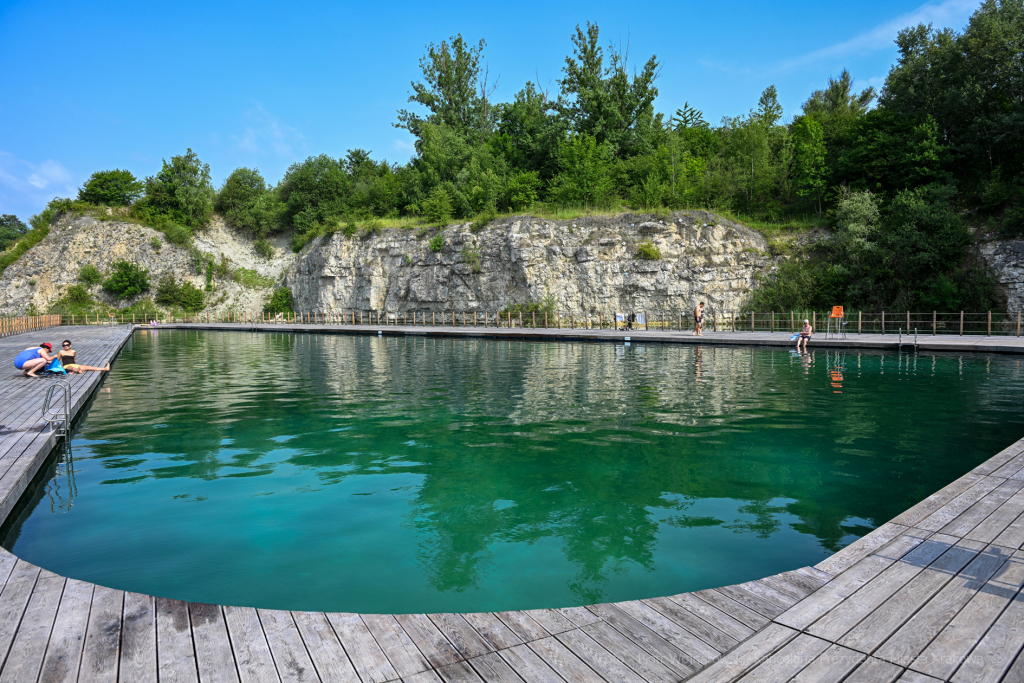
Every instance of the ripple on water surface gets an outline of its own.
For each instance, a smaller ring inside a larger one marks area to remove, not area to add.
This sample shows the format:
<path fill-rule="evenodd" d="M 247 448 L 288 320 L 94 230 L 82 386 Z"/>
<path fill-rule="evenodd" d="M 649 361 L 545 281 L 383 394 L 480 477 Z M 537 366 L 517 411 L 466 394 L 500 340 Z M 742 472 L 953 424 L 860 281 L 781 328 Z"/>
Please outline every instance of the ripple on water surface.
<path fill-rule="evenodd" d="M 74 435 L 72 478 L 63 462 L 25 510 L 5 527 L 4 547 L 49 570 L 103 585 L 194 601 L 277 608 L 370 612 L 479 611 L 559 606 L 650 597 L 738 582 L 820 561 L 1024 435 L 1020 360 L 983 356 L 915 356 L 815 351 L 803 357 L 782 349 L 559 343 L 164 331 L 140 331 L 122 353 Z"/>

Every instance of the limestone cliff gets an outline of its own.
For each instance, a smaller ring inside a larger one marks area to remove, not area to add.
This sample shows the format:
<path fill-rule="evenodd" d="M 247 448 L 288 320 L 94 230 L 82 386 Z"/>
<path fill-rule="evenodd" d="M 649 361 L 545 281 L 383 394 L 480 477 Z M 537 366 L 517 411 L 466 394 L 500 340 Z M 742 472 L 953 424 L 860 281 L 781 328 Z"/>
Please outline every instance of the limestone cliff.
<path fill-rule="evenodd" d="M 995 240 L 980 243 L 979 248 L 980 256 L 994 272 L 1000 285 L 1007 298 L 1007 311 L 1014 312 L 1024 310 L 1024 240 Z"/>
<path fill-rule="evenodd" d="M 502 219 L 475 233 L 468 224 L 450 226 L 441 232 L 443 244 L 438 252 L 430 250 L 426 236 L 419 238 L 403 231 L 387 231 L 378 237 L 348 238 L 338 233 L 317 239 L 302 253 L 286 275 L 285 284 L 291 288 L 299 311 L 380 310 L 391 312 L 466 310 L 492 313 L 513 303 L 540 302 L 550 296 L 560 311 L 580 315 L 618 311 L 688 312 L 702 299 L 715 311 L 739 310 L 755 283 L 755 274 L 774 265 L 762 234 L 703 211 L 688 211 L 658 219 L 649 215 L 626 215 L 553 221 L 524 216 Z M 647 240 L 661 251 L 661 259 L 645 260 L 637 257 L 638 246 Z"/>
<path fill-rule="evenodd" d="M 206 279 L 194 256 L 208 255 L 219 263 L 224 259 L 231 268 L 244 268 L 259 273 L 269 282 L 277 281 L 295 258 L 284 237 L 279 238 L 275 258 L 270 260 L 259 258 L 252 247 L 252 241 L 231 230 L 217 216 L 194 242 L 195 251 L 166 243 L 161 232 L 122 220 L 98 220 L 91 217 L 65 215 L 51 226 L 49 234 L 14 263 L 7 267 L 0 278 L 0 315 L 24 315 L 31 306 L 42 313 L 71 286 L 78 283 L 79 270 L 86 264 L 93 264 L 104 274 L 116 260 L 129 260 L 148 270 L 153 288 L 162 275 L 172 274 L 178 282 L 190 281 L 201 289 L 206 287 Z M 223 276 L 214 279 L 212 292 L 207 295 L 208 309 L 211 313 L 261 310 L 267 289 L 247 287 Z M 126 301 L 117 299 L 96 284 L 89 287 L 91 296 L 113 308 L 124 307 L 139 298 Z M 151 291 L 141 296 L 153 296 Z"/>

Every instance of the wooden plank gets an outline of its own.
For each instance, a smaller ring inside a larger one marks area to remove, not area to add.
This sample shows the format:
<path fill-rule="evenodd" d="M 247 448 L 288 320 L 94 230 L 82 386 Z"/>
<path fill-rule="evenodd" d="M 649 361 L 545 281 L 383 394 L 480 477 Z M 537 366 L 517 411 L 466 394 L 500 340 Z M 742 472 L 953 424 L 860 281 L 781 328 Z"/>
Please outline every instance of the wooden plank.
<path fill-rule="evenodd" d="M 328 617 L 364 683 L 382 683 L 398 676 L 405 678 L 430 668 L 430 664 L 392 615 L 381 615 L 329 614 Z"/>
<path fill-rule="evenodd" d="M 476 632 L 460 614 L 446 613 L 437 613 L 427 615 L 430 620 L 455 648 L 464 660 L 491 652 L 494 648 Z"/>
<path fill-rule="evenodd" d="M 713 590 L 705 590 L 693 593 L 691 595 L 713 606 L 747 627 L 756 630 L 768 623 L 769 619 L 762 615 L 742 605 L 721 593 Z"/>
<path fill-rule="evenodd" d="M 785 596 L 787 608 L 805 597 L 812 591 L 788 581 L 777 575 L 762 578 L 756 582 L 764 585 Z"/>
<path fill-rule="evenodd" d="M 723 651 L 730 649 L 738 642 L 752 635 L 754 630 L 735 619 L 719 609 L 693 595 L 681 594 L 670 598 L 659 598 L 642 601 L 669 618 L 681 624 L 691 624 L 690 614 L 708 623 L 714 633 L 705 639 L 702 626 L 695 626 L 693 632 L 700 634 L 705 641 Z"/>
<path fill-rule="evenodd" d="M 775 683 L 779 681 L 788 681 L 820 657 L 832 644 L 826 641 L 802 633 L 789 642 L 775 653 L 767 657 L 752 670 L 742 677 L 743 683 Z"/>
<path fill-rule="evenodd" d="M 79 668 L 78 679 L 79 683 L 109 683 L 117 680 L 124 601 L 124 591 L 99 586 L 95 586 L 89 616 L 81 664 Z"/>
<path fill-rule="evenodd" d="M 303 642 L 290 612 L 281 610 L 256 609 L 276 665 L 277 672 L 283 683 L 302 683 L 320 680 Z"/>
<path fill-rule="evenodd" d="M 546 664 L 562 678 L 569 683 L 605 683 L 605 679 L 596 673 L 569 649 L 553 636 L 536 640 L 528 643 L 529 649 L 539 656 Z"/>
<path fill-rule="evenodd" d="M 983 522 L 999 507 L 1024 487 L 1024 481 L 1008 480 L 1002 483 L 991 492 L 977 501 L 967 509 L 944 526 L 939 532 L 961 537 L 965 537 L 976 527 Z"/>
<path fill-rule="evenodd" d="M 468 662 L 485 683 L 523 683 L 523 679 L 496 653 L 490 653 L 473 659 Z"/>
<path fill-rule="evenodd" d="M 324 613 L 295 611 L 292 615 L 303 641 L 321 680 L 344 683 L 360 683 L 360 679 L 326 615 Z"/>
<path fill-rule="evenodd" d="M 564 679 L 560 676 L 532 650 L 524 644 L 502 650 L 497 653 L 526 683 L 563 683 Z"/>
<path fill-rule="evenodd" d="M 832 575 L 837 575 L 878 550 L 886 546 L 892 541 L 905 534 L 911 528 L 905 525 L 889 522 L 881 526 L 814 566 L 814 568 Z"/>
<path fill-rule="evenodd" d="M 891 683 L 897 679 L 902 673 L 902 669 L 897 666 L 879 659 L 868 657 L 843 683 Z"/>
<path fill-rule="evenodd" d="M 198 682 L 198 673 L 187 603 L 169 598 L 156 598 L 156 605 L 158 678 L 162 682 Z"/>
<path fill-rule="evenodd" d="M 646 681 L 672 683 L 696 671 L 693 660 L 657 636 L 651 638 L 643 636 L 642 643 L 634 638 L 627 636 L 621 631 L 604 622 L 596 622 L 580 629 L 580 640 L 588 636 L 607 653 L 626 666 Z M 563 643 L 578 652 L 581 645 L 571 644 L 568 640 L 576 637 L 577 630 L 563 634 Z M 600 673 L 605 676 L 606 671 L 601 668 Z"/>
<path fill-rule="evenodd" d="M 205 683 L 236 683 L 240 681 L 223 612 L 221 606 L 202 603 L 188 603 L 188 609 L 194 640 L 196 664 L 200 679 Z"/>
<path fill-rule="evenodd" d="M 441 679 L 445 683 L 481 683 L 481 679 L 469 664 L 464 661 L 460 661 L 443 667 L 438 667 L 436 670 Z"/>
<path fill-rule="evenodd" d="M 609 683 L 644 683 L 644 679 L 632 670 L 600 644 L 580 629 L 575 629 L 554 636 L 558 640 L 591 668 L 599 673 Z M 658 667 L 652 662 L 649 683 L 674 683 L 675 675 L 665 666 Z M 619 652 L 628 649 L 620 644 Z"/>
<path fill-rule="evenodd" d="M 823 616 L 807 629 L 808 633 L 833 642 L 837 641 L 915 577 L 926 567 L 947 553 L 952 552 L 954 537 L 940 536 L 922 543 L 904 557 L 902 561 L 894 562 Z M 783 623 L 793 623 L 783 616 Z M 837 581 L 843 580 L 841 575 Z"/>
<path fill-rule="evenodd" d="M 1004 481 L 993 477 L 985 477 L 942 507 L 915 525 L 918 528 L 933 531 L 938 531 L 983 497 L 990 493 Z"/>
<path fill-rule="evenodd" d="M 831 645 L 828 649 L 801 671 L 792 679 L 791 683 L 821 683 L 835 681 L 841 681 L 847 674 L 858 666 L 867 657 L 862 653 L 835 645 Z"/>
<path fill-rule="evenodd" d="M 990 547 L 972 561 L 958 577 L 949 583 L 899 629 L 873 655 L 907 668 L 918 659 L 926 660 L 913 668 L 946 678 L 952 675 L 956 667 L 951 663 L 960 661 L 980 639 L 1024 583 L 1024 555 L 1019 555 L 1013 562 L 996 547 Z M 933 660 L 934 664 L 926 664 L 927 660 Z M 998 573 L 998 580 L 991 580 Z"/>
<path fill-rule="evenodd" d="M 992 543 L 999 536 L 1016 520 L 1024 513 L 1024 491 L 1020 491 L 1011 497 L 997 510 L 968 533 L 965 537 L 969 539 L 987 543 Z"/>
<path fill-rule="evenodd" d="M 748 609 L 770 619 L 779 615 L 786 610 L 786 606 L 768 600 L 750 591 L 745 584 L 719 587 L 710 591 L 719 593 L 742 605 Z"/>
<path fill-rule="evenodd" d="M 29 601 L 34 587 L 40 575 L 40 568 L 18 559 L 15 566 L 0 592 L 0 663 L 5 659 L 17 633 L 17 630 Z"/>
<path fill-rule="evenodd" d="M 39 679 L 40 683 L 61 682 L 77 678 L 86 634 L 93 595 L 93 584 L 73 579 L 67 579 L 50 635 Z"/>
<path fill-rule="evenodd" d="M 1004 675 L 1018 657 L 1024 642 L 1024 593 L 1018 593 L 961 665 L 951 680 L 961 683 L 994 683 L 1003 679 Z M 919 668 L 916 662 L 914 668 Z"/>
<path fill-rule="evenodd" d="M 256 610 L 250 607 L 224 606 L 223 611 L 226 625 L 232 645 L 238 674 L 242 683 L 277 683 L 281 680 L 277 672 L 273 657 Z"/>
<path fill-rule="evenodd" d="M 626 602 L 615 605 L 631 617 L 644 625 L 678 648 L 694 657 L 702 666 L 735 645 L 737 641 L 729 638 L 703 620 L 678 607 L 674 611 L 676 619 L 670 618 L 641 601 Z M 727 647 L 720 646 L 729 643 Z"/>
<path fill-rule="evenodd" d="M 575 625 L 565 617 L 555 610 L 541 609 L 536 610 L 531 610 L 524 612 L 543 628 L 551 634 L 555 634 L 574 629 Z"/>
<path fill-rule="evenodd" d="M 443 683 L 442 680 L 434 670 L 428 670 L 423 672 L 411 675 L 407 677 L 400 679 L 403 683 Z"/>
<path fill-rule="evenodd" d="M 495 613 L 495 616 L 500 620 L 516 635 L 525 642 L 547 637 L 551 634 L 533 619 L 528 613 L 521 611 L 508 611 Z"/>
<path fill-rule="evenodd" d="M 154 597 L 126 591 L 124 598 L 124 611 L 119 673 L 119 680 L 127 681 L 156 682 L 157 676 L 156 606 Z"/>
<path fill-rule="evenodd" d="M 590 611 L 586 607 L 580 606 L 581 607 L 559 608 L 556 611 L 577 626 L 584 626 L 596 622 L 600 620 Z"/>
<path fill-rule="evenodd" d="M 460 661 L 463 657 L 426 615 L 418 614 L 395 615 L 395 618 L 430 664 L 435 668 Z"/>
<path fill-rule="evenodd" d="M 0 683 L 22 683 L 26 681 L 35 681 L 38 677 L 65 583 L 66 579 L 42 569 L 32 592 L 0 675 Z"/>
<path fill-rule="evenodd" d="M 943 683 L 940 680 L 911 670 L 907 670 L 902 673 L 898 680 L 898 683 Z"/>
<path fill-rule="evenodd" d="M 872 579 L 894 564 L 894 560 L 876 555 L 871 555 L 840 574 L 836 579 L 798 603 L 776 618 L 776 622 L 799 630 L 803 630 L 839 605 Z"/>
<path fill-rule="evenodd" d="M 461 615 L 475 630 L 491 649 L 496 650 L 502 649 L 523 643 L 523 640 L 519 637 L 495 615 L 490 613 L 468 613 Z"/>
<path fill-rule="evenodd" d="M 742 643 L 727 655 L 704 669 L 688 680 L 688 683 L 720 683 L 737 679 L 799 635 L 798 631 L 776 624 L 771 624 Z"/>
<path fill-rule="evenodd" d="M 647 606 L 631 607 L 630 609 L 646 617 L 652 624 L 661 628 L 656 630 L 624 610 L 622 605 L 608 605 L 591 606 L 606 623 L 591 625 L 582 629 L 597 640 L 602 640 L 588 629 L 602 627 L 609 625 L 637 646 L 657 658 L 672 669 L 684 674 L 692 673 L 718 657 L 721 653 L 693 635 L 675 625 Z M 645 615 L 644 610 L 650 613 Z"/>
<path fill-rule="evenodd" d="M 906 621 L 916 610 L 936 593 L 980 553 L 984 546 L 970 541 L 962 541 L 963 545 L 955 546 L 917 574 L 890 597 L 885 603 L 884 608 L 875 610 L 837 641 L 840 645 L 863 652 L 870 653 Z"/>

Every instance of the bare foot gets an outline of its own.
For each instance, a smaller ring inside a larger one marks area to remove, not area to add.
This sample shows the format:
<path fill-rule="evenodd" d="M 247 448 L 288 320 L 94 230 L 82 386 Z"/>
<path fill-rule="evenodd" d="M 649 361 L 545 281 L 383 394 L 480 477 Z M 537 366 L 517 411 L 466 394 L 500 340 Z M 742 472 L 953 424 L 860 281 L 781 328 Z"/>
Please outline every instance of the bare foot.
<path fill-rule="evenodd" d="M 108 362 L 105 367 L 100 370 L 104 371 L 108 371 L 110 370 L 110 366 L 109 362 Z"/>
<path fill-rule="evenodd" d="M 37 377 L 39 376 L 33 373 L 23 373 L 28 377 Z"/>

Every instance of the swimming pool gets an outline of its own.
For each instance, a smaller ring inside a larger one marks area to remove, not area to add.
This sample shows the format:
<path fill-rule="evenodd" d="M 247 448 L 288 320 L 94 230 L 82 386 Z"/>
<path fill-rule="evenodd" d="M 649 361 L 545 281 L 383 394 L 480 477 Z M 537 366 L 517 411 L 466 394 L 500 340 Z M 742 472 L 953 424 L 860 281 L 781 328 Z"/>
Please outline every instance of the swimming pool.
<path fill-rule="evenodd" d="M 635 599 L 739 582 L 817 562 L 935 491 L 1024 434 L 1020 360 L 991 356 L 936 356 L 820 351 L 802 357 L 777 349 L 208 332 L 163 330 L 136 332 L 75 431 L 71 472 L 64 466 L 4 528 L 3 545 L 19 556 L 54 572 L 108 586 L 192 601 L 293 609 L 368 612 L 492 611 Z"/>

